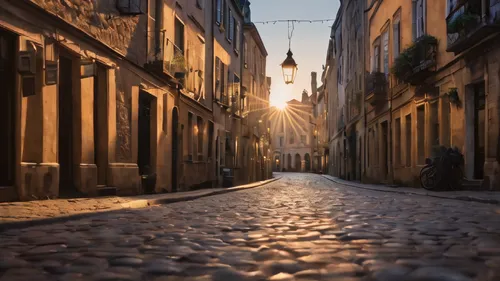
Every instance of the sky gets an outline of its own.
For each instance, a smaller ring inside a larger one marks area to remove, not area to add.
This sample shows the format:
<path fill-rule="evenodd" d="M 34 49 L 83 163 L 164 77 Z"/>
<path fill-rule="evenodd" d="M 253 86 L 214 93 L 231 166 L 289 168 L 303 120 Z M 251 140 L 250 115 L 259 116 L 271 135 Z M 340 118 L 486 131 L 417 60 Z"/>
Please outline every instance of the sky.
<path fill-rule="evenodd" d="M 279 106 L 292 99 L 301 99 L 301 95 L 304 88 L 311 94 L 311 71 L 318 72 L 318 86 L 322 85 L 320 79 L 322 71 L 322 67 L 325 63 L 331 28 L 333 21 L 322 23 L 296 23 L 292 37 L 291 48 L 295 60 L 298 65 L 298 70 L 295 83 L 291 85 L 285 85 L 282 74 L 280 65 L 286 57 L 288 49 L 288 26 L 287 22 L 272 24 L 256 24 L 268 52 L 266 74 L 272 78 L 271 94 L 270 99 L 271 106 Z M 334 19 L 340 4 L 339 0 L 250 0 L 252 22 L 287 19 L 302 20 Z"/>

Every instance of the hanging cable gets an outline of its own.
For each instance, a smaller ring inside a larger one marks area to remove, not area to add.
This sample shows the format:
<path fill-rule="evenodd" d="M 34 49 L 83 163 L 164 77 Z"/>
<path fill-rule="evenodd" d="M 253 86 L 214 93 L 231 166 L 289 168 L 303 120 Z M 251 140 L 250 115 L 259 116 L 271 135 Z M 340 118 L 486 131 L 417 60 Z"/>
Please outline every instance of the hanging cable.
<path fill-rule="evenodd" d="M 293 35 L 294 29 L 294 22 L 292 21 L 290 22 L 288 22 L 288 35 L 289 45 L 289 49 L 291 49 L 291 40 Z"/>

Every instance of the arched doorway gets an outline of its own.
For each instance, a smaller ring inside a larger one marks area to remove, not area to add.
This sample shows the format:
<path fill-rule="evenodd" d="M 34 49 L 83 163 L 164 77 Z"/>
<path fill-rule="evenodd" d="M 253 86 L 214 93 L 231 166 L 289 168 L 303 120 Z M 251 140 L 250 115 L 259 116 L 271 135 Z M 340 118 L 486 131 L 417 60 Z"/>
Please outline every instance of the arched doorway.
<path fill-rule="evenodd" d="M 291 171 L 292 169 L 292 158 L 291 154 L 288 154 L 287 161 L 287 171 Z"/>
<path fill-rule="evenodd" d="M 294 167 L 295 171 L 300 172 L 301 170 L 301 156 L 297 153 L 295 156 L 295 165 Z"/>
<path fill-rule="evenodd" d="M 177 191 L 178 181 L 178 160 L 179 148 L 178 150 L 179 144 L 179 120 L 178 111 L 177 107 L 174 107 L 172 111 L 172 168 L 171 166 L 172 172 L 172 192 L 176 192 Z"/>
<path fill-rule="evenodd" d="M 309 153 L 306 153 L 304 158 L 305 162 L 305 170 L 306 172 L 310 172 L 311 170 L 311 161 Z"/>

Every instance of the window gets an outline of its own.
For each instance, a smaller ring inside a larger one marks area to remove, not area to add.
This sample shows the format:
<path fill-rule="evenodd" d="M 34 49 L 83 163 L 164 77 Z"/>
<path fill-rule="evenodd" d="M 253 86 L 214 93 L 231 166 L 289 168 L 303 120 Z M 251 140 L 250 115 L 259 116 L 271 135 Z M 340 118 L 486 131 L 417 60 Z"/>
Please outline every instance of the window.
<path fill-rule="evenodd" d="M 398 14 L 394 17 L 393 22 L 393 59 L 395 59 L 399 56 L 401 48 L 401 33 L 400 12 L 398 12 Z"/>
<path fill-rule="evenodd" d="M 283 147 L 284 143 L 284 137 L 280 137 L 279 140 L 280 147 Z"/>
<path fill-rule="evenodd" d="M 301 135 L 301 143 L 303 144 L 307 144 L 307 139 L 306 135 Z"/>
<path fill-rule="evenodd" d="M 294 144 L 294 133 L 292 132 L 290 133 L 289 144 Z"/>
<path fill-rule="evenodd" d="M 383 70 L 386 77 L 389 75 L 389 29 L 388 29 L 383 33 L 382 37 L 383 51 Z"/>
<path fill-rule="evenodd" d="M 375 72 L 379 72 L 380 70 L 380 47 L 377 42 L 375 46 L 374 47 L 373 67 L 373 71 Z"/>
<path fill-rule="evenodd" d="M 116 3 L 116 7 L 120 14 L 125 15 L 137 15 L 142 14 L 141 7 L 141 0 L 117 0 Z"/>
<path fill-rule="evenodd" d="M 229 7 L 227 17 L 226 36 L 226 40 L 227 38 L 230 42 L 232 40 L 232 36 L 234 31 L 233 32 L 234 19 L 232 13 L 232 11 Z"/>
<path fill-rule="evenodd" d="M 280 133 L 283 133 L 284 131 L 285 123 L 283 119 L 282 119 L 280 123 Z"/>
<path fill-rule="evenodd" d="M 221 24 L 222 20 L 223 13 L 222 6 L 223 6 L 222 3 L 223 0 L 216 0 L 216 24 L 219 25 Z"/>
<path fill-rule="evenodd" d="M 226 0 L 222 0 L 222 7 L 220 15 L 221 21 L 221 26 L 223 27 L 227 25 L 226 12 L 227 14 L 227 4 Z"/>
<path fill-rule="evenodd" d="M 239 52 L 240 44 L 240 28 L 239 23 L 235 21 L 235 44 L 234 48 L 237 53 Z"/>
<path fill-rule="evenodd" d="M 419 165 L 425 164 L 426 153 L 425 148 L 425 115 L 425 105 L 420 105 L 422 106 L 417 107 L 417 152 L 418 158 L 417 156 L 417 161 Z"/>
<path fill-rule="evenodd" d="M 215 67 L 215 77 L 216 81 L 215 82 L 215 93 L 216 97 L 215 98 L 219 100 L 221 99 L 221 92 L 220 90 L 222 81 L 221 80 L 221 60 L 217 57 L 216 56 Z"/>
<path fill-rule="evenodd" d="M 174 44 L 178 47 L 182 54 L 184 54 L 184 25 L 177 17 L 175 20 L 175 40 Z"/>
<path fill-rule="evenodd" d="M 188 160 L 192 160 L 193 154 L 193 134 L 194 128 L 193 119 L 193 115 L 190 111 L 188 114 L 188 119 L 187 138 L 187 142 L 188 156 Z"/>
<path fill-rule="evenodd" d="M 220 71 L 219 73 L 221 81 L 220 86 L 220 101 L 223 103 L 227 103 L 226 88 L 225 70 L 225 66 L 222 62 L 220 65 Z"/>
<path fill-rule="evenodd" d="M 408 114 L 405 118 L 405 128 L 406 154 L 405 152 L 406 158 L 406 165 L 407 167 L 411 167 L 411 163 L 412 159 L 411 157 L 412 147 L 412 121 L 411 114 Z"/>
<path fill-rule="evenodd" d="M 423 34 L 424 36 L 425 28 L 425 11 L 426 7 L 425 4 L 425 0 L 412 0 L 412 19 L 413 17 L 412 24 L 413 38 L 414 40 L 421 37 Z"/>
<path fill-rule="evenodd" d="M 236 27 L 235 26 L 235 20 L 231 13 L 231 10 L 230 12 L 230 29 L 229 38 L 232 42 L 233 41 Z"/>
<path fill-rule="evenodd" d="M 244 43 L 244 51 L 243 49 L 244 55 L 243 53 L 244 57 L 244 67 L 247 68 L 248 68 L 248 45 L 246 41 Z"/>
<path fill-rule="evenodd" d="M 197 116 L 197 126 L 195 131 L 197 139 L 197 147 L 198 157 L 198 161 L 203 161 L 203 149 L 204 141 L 203 143 L 204 133 L 204 128 L 203 119 L 199 116 Z"/>
<path fill-rule="evenodd" d="M 401 156 L 403 152 L 401 150 L 401 119 L 399 118 L 398 117 L 395 121 L 395 134 L 394 143 L 395 145 L 394 150 L 394 154 L 395 158 L 394 160 L 396 165 L 401 165 Z"/>

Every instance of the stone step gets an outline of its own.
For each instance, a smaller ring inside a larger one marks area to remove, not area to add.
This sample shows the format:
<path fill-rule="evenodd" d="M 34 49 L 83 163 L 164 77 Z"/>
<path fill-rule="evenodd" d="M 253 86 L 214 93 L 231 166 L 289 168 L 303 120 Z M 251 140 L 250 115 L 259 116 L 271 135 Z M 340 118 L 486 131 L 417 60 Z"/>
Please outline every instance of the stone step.
<path fill-rule="evenodd" d="M 115 187 L 110 187 L 103 185 L 98 185 L 97 187 L 97 191 L 99 196 L 112 196 L 116 195 L 117 188 Z"/>
<path fill-rule="evenodd" d="M 473 180 L 468 179 L 464 179 L 462 182 L 462 186 L 463 190 L 486 190 L 486 189 L 483 185 L 483 180 L 479 180 L 471 179 Z"/>

